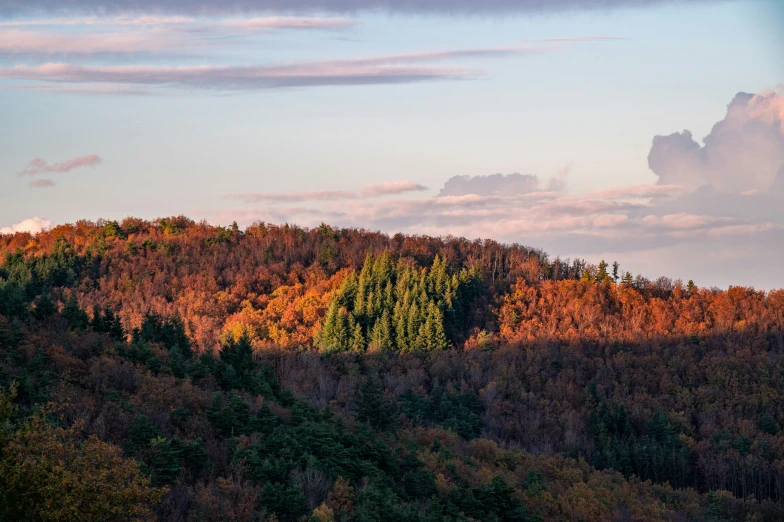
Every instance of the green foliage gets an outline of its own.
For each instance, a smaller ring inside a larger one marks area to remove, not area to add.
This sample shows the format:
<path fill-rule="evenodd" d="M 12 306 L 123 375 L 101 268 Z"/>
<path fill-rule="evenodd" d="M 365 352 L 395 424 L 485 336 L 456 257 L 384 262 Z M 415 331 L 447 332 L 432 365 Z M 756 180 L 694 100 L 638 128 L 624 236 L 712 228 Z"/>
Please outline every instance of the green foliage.
<path fill-rule="evenodd" d="M 436 385 L 428 396 L 418 395 L 409 390 L 400 396 L 401 410 L 405 415 L 421 425 L 436 425 L 453 431 L 465 439 L 470 439 L 478 437 L 481 431 L 482 423 L 480 415 L 482 408 L 479 398 L 474 392 L 459 393 Z"/>
<path fill-rule="evenodd" d="M 76 430 L 56 427 L 48 424 L 40 417 L 34 417 L 18 428 L 0 448 L 0 521 L 18 521 L 49 522 L 69 520 L 98 520 L 110 522 L 124 522 L 148 520 L 152 517 L 151 507 L 157 504 L 164 492 L 151 486 L 134 460 L 122 458 L 118 447 L 99 441 L 95 436 L 82 439 Z"/>
<path fill-rule="evenodd" d="M 611 468 L 628 475 L 634 474 L 644 480 L 654 480 L 658 482 L 669 482 L 676 486 L 686 485 L 690 480 L 692 455 L 682 442 L 678 433 L 663 410 L 659 410 L 642 430 L 637 430 L 632 426 L 628 413 L 623 405 L 613 406 L 602 400 L 589 417 L 589 425 L 597 448 L 591 463 L 599 469 Z"/>
<path fill-rule="evenodd" d="M 79 306 L 78 302 L 73 295 L 65 304 L 60 314 L 66 319 L 69 329 L 77 331 L 85 330 L 88 327 L 90 322 L 87 313 Z"/>
<path fill-rule="evenodd" d="M 217 227 L 216 231 L 214 236 L 206 239 L 205 243 L 208 247 L 225 243 L 229 241 L 234 237 L 234 233 L 233 229 L 229 229 L 221 227 Z M 234 223 L 235 228 L 237 223 Z"/>
<path fill-rule="evenodd" d="M 367 378 L 364 383 L 360 388 L 357 403 L 357 419 L 367 422 L 376 430 L 385 430 L 394 425 L 394 418 L 392 415 L 393 410 L 389 402 L 384 396 L 384 389 L 383 384 L 377 374 L 373 371 Z"/>
<path fill-rule="evenodd" d="M 167 319 L 165 319 L 153 314 L 147 314 L 140 328 L 134 329 L 132 336 L 134 344 L 155 343 L 161 344 L 169 351 L 177 349 L 185 358 L 190 358 L 192 354 L 190 342 L 181 319 L 177 316 Z M 113 321 L 116 319 L 111 315 L 111 319 L 108 317 L 104 317 L 104 322 L 109 321 Z"/>
<path fill-rule="evenodd" d="M 387 252 L 378 257 L 368 254 L 358 278 L 353 272 L 344 282 L 331 301 L 317 344 L 325 354 L 343 351 L 392 350 L 403 352 L 432 351 L 446 349 L 465 332 L 468 322 L 467 313 L 471 302 L 478 292 L 478 275 L 475 271 L 463 270 L 451 275 L 444 261 L 437 256 L 429 269 L 410 266 L 403 262 L 393 264 Z"/>
<path fill-rule="evenodd" d="M 123 240 L 126 236 L 125 232 L 117 221 L 108 221 L 104 226 L 102 232 L 103 232 L 103 236 L 107 238 L 111 237 L 115 237 Z"/>
<path fill-rule="evenodd" d="M 0 455 L 6 442 L 10 436 L 12 428 L 11 421 L 12 417 L 17 413 L 18 409 L 13 402 L 17 395 L 18 387 L 18 383 L 12 382 L 7 391 L 0 390 Z"/>
<path fill-rule="evenodd" d="M 773 417 L 767 412 L 765 412 L 762 417 L 760 421 L 760 426 L 762 430 L 766 433 L 770 435 L 775 435 L 779 431 L 775 421 Z"/>

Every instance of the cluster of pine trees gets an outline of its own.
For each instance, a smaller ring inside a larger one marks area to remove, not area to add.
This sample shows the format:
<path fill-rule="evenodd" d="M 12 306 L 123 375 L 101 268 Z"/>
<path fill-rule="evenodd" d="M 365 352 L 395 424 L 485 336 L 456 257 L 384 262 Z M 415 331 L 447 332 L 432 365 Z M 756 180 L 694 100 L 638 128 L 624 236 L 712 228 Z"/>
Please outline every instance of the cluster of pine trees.
<path fill-rule="evenodd" d="M 330 302 L 323 328 L 317 336 L 316 344 L 325 354 L 348 350 L 361 351 L 397 351 L 403 353 L 446 349 L 465 331 L 467 303 L 475 296 L 479 281 L 477 270 L 462 269 L 451 274 L 445 262 L 437 255 L 429 268 L 416 266 L 403 260 L 393 263 L 387 251 L 378 256 L 369 253 L 358 276 L 353 272 L 348 275 Z"/>

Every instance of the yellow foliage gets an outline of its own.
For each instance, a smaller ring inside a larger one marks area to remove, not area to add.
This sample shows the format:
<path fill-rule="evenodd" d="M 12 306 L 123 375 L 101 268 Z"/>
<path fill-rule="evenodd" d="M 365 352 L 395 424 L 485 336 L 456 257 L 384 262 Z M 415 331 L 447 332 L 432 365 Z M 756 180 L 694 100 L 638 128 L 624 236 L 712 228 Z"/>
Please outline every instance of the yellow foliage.
<path fill-rule="evenodd" d="M 315 522 L 334 522 L 334 513 L 332 509 L 328 507 L 324 502 L 319 507 L 315 508 L 312 513 L 311 520 Z"/>
<path fill-rule="evenodd" d="M 12 435 L 2 449 L 0 460 L 0 498 L 0 519 L 50 521 L 94 520 L 124 522 L 154 520 L 152 507 L 158 504 L 166 490 L 151 487 L 134 460 L 124 459 L 119 447 L 99 441 L 94 435 L 82 441 L 74 428 L 67 429 L 50 426 L 43 419 L 35 417 Z"/>

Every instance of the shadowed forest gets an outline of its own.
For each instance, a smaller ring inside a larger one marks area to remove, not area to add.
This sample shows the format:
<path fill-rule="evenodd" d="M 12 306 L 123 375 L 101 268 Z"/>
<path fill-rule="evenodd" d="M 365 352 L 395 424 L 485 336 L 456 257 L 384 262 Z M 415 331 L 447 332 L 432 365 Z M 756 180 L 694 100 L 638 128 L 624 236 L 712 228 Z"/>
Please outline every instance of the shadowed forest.
<path fill-rule="evenodd" d="M 176 216 L 155 221 L 79 222 L 35 234 L 0 235 L 0 520 L 203 521 L 467 521 L 780 521 L 784 512 L 784 290 L 706 289 L 693 283 L 634 276 L 615 263 L 554 259 L 537 249 L 488 241 L 383 234 L 324 225 L 313 229 L 257 223 L 245 229 L 212 226 Z"/>

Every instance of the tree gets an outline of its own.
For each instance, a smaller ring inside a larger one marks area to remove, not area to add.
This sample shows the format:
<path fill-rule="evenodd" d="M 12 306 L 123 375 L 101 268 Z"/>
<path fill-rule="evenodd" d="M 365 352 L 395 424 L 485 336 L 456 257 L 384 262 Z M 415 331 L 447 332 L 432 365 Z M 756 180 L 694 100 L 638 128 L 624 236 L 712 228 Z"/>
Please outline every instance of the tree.
<path fill-rule="evenodd" d="M 602 260 L 598 266 L 598 271 L 596 276 L 596 280 L 602 282 L 611 279 L 607 271 L 608 265 L 607 261 Z"/>
<path fill-rule="evenodd" d="M 72 330 L 83 330 L 87 328 L 89 324 L 89 319 L 87 313 L 79 307 L 78 301 L 76 299 L 73 295 L 65 304 L 61 313 L 63 317 L 67 320 L 68 328 Z"/>
<path fill-rule="evenodd" d="M 76 428 L 60 428 L 49 425 L 41 417 L 33 417 L 18 429 L 3 448 L 0 457 L 0 520 L 58 521 L 69 520 L 94 520 L 123 522 L 152 520 L 152 508 L 159 502 L 165 490 L 152 487 L 134 460 L 124 459 L 118 447 L 99 441 L 94 435 L 82 440 Z"/>
<path fill-rule="evenodd" d="M 392 409 L 390 404 L 384 396 L 384 389 L 383 384 L 378 376 L 375 372 L 371 372 L 368 376 L 364 383 L 360 388 L 357 403 L 357 419 L 368 422 L 375 430 L 384 430 L 393 425 Z"/>

